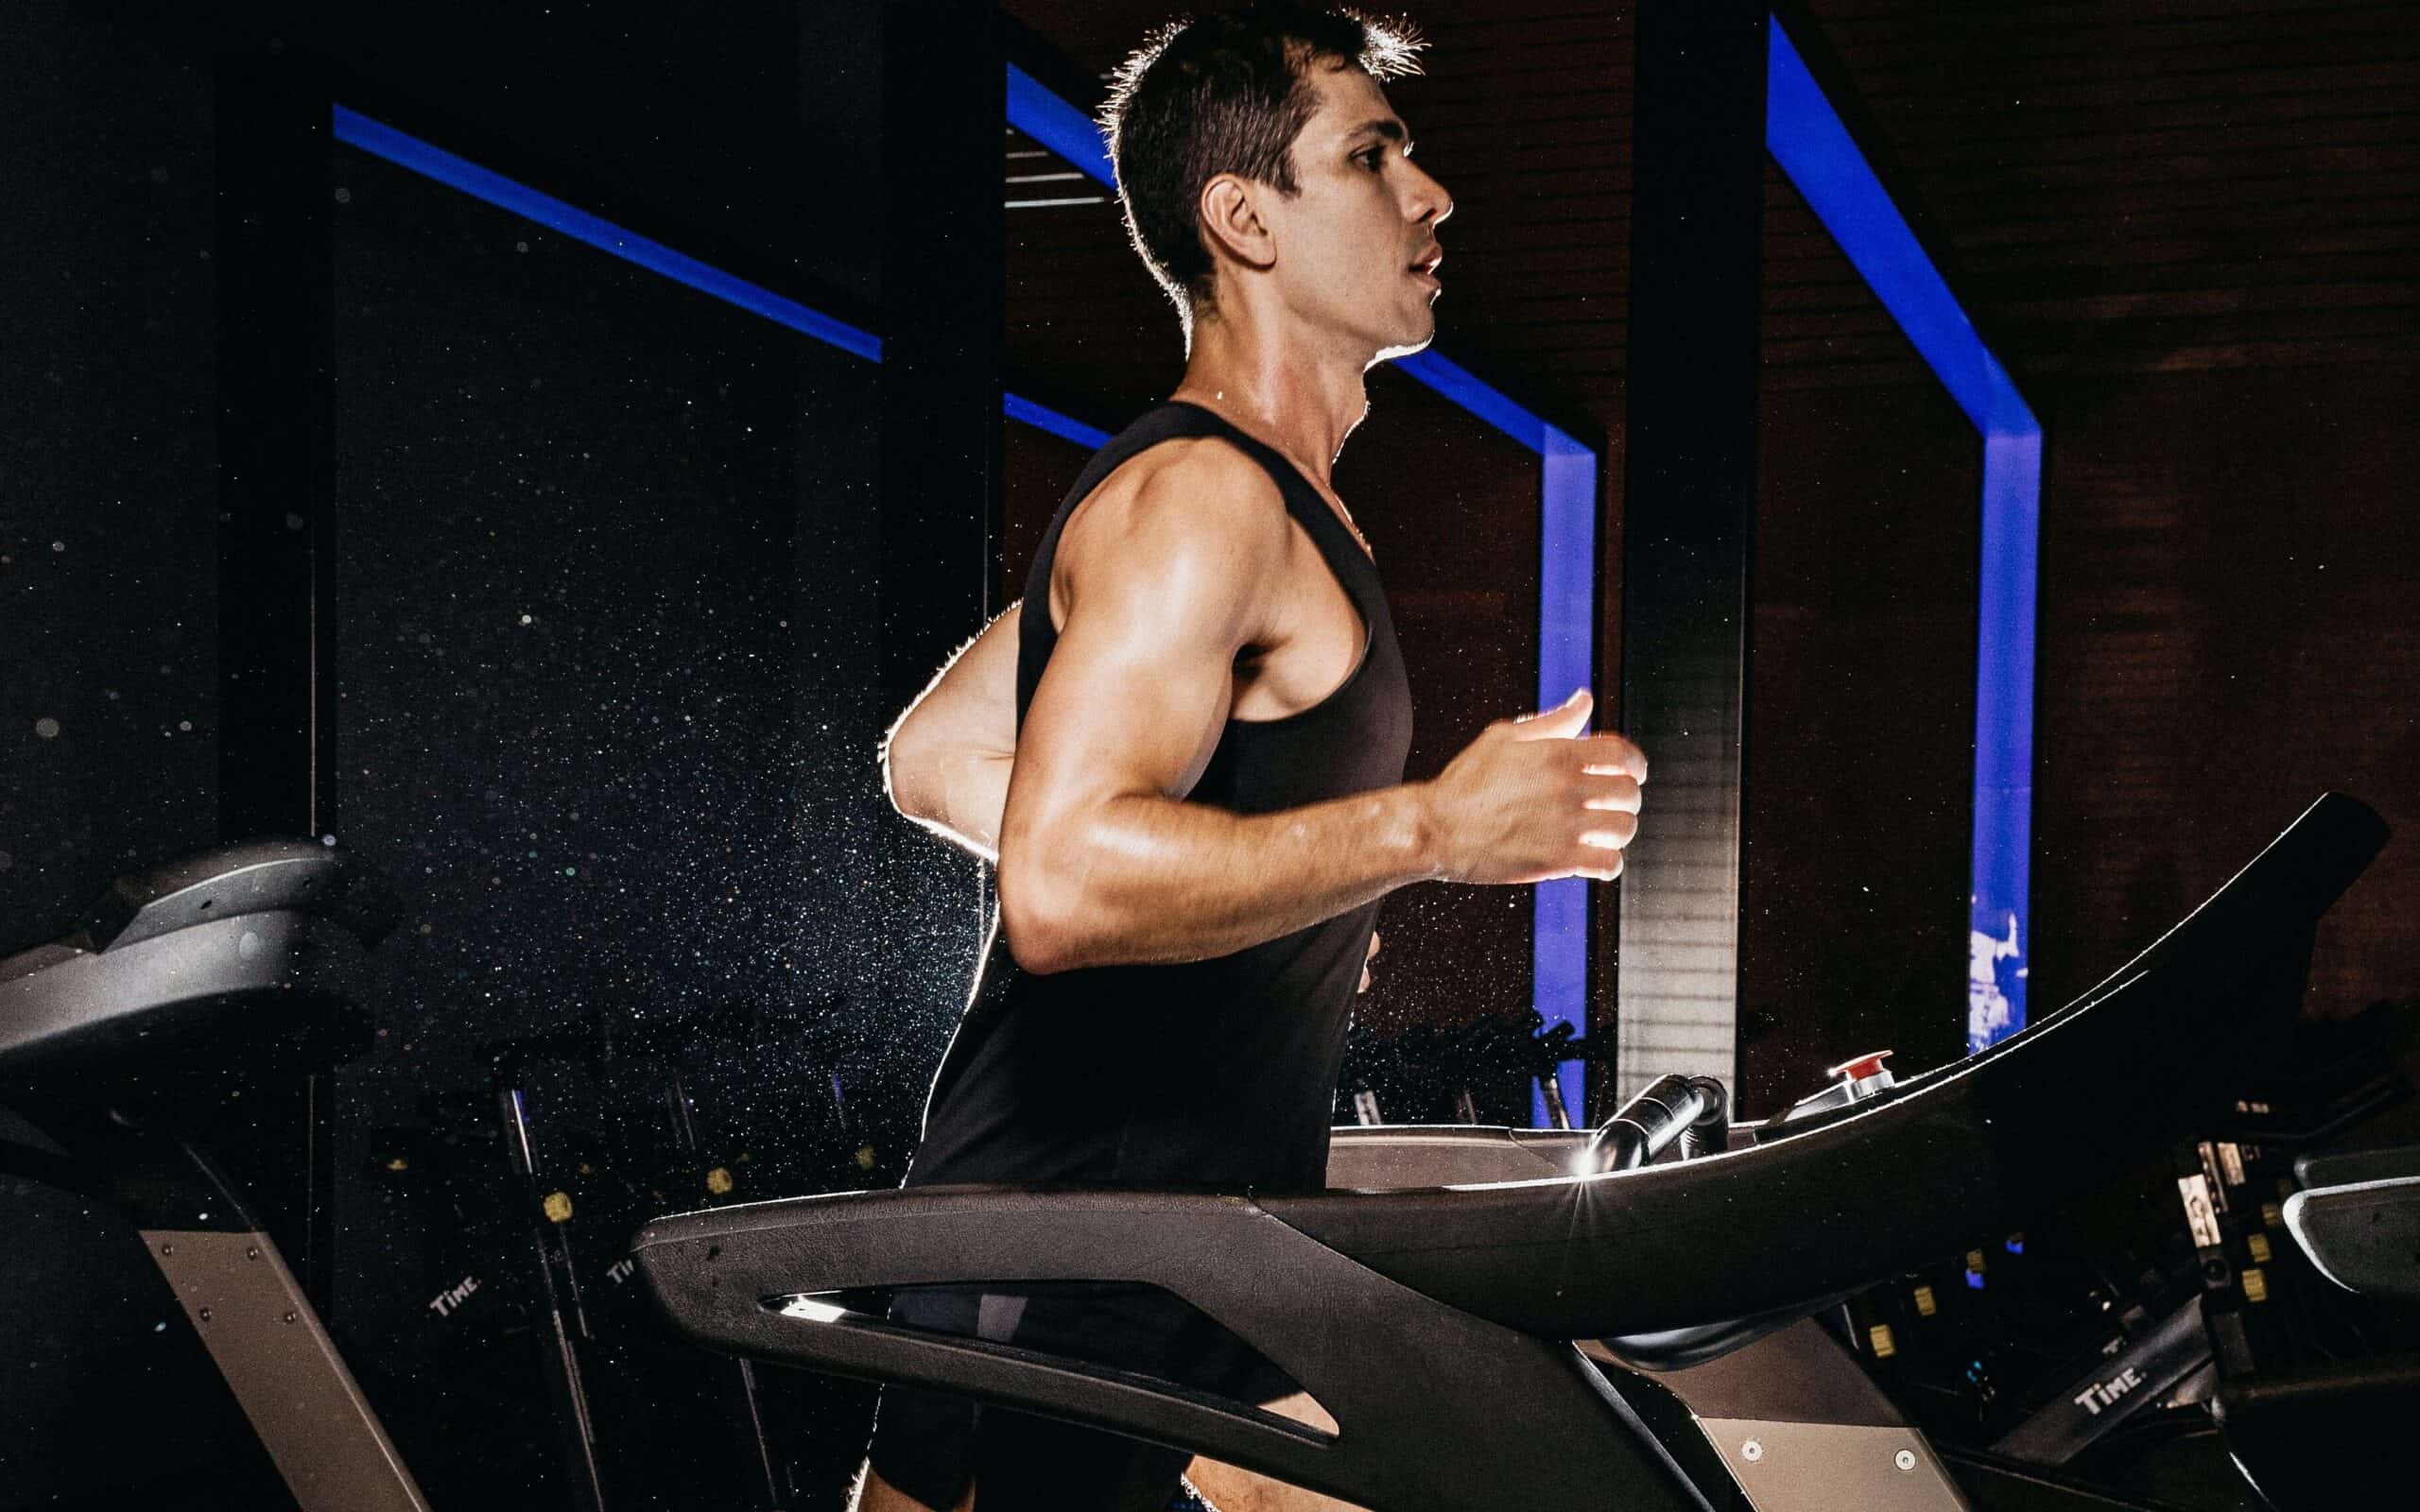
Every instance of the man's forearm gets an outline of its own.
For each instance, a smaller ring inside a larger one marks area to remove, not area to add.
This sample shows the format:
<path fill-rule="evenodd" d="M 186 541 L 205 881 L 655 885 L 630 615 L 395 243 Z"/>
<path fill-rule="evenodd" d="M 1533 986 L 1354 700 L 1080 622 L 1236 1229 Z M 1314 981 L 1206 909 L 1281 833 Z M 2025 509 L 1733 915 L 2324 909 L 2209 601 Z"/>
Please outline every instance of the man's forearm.
<path fill-rule="evenodd" d="M 1226 954 L 1305 928 L 1439 873 L 1426 804 L 1418 784 L 1405 784 L 1278 813 L 1250 816 L 1160 797 L 1123 797 L 1099 805 L 1071 833 L 1015 836 L 1000 878 L 1004 928 L 1012 951 L 1028 970 L 1050 971 L 1091 966 L 1186 961 Z"/>
<path fill-rule="evenodd" d="M 886 781 L 894 805 L 904 816 L 983 862 L 997 864 L 1001 815 L 1013 761 L 1012 754 L 962 750 L 926 761 L 910 772 L 894 760 L 885 763 Z"/>

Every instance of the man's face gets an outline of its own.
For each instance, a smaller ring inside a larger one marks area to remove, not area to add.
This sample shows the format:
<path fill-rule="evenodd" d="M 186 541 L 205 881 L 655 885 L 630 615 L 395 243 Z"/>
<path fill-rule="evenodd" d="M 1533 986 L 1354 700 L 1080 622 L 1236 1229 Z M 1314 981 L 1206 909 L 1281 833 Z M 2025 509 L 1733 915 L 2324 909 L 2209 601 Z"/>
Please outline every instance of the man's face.
<path fill-rule="evenodd" d="M 1320 103 L 1291 146 L 1298 194 L 1289 198 L 1262 186 L 1260 211 L 1278 246 L 1274 270 L 1288 310 L 1354 349 L 1379 356 L 1402 355 L 1425 348 L 1436 334 L 1432 302 L 1442 288 L 1432 270 L 1440 252 L 1436 229 L 1452 212 L 1451 198 L 1408 156 L 1412 141 L 1376 83 L 1360 69 L 1315 60 L 1309 79 Z"/>

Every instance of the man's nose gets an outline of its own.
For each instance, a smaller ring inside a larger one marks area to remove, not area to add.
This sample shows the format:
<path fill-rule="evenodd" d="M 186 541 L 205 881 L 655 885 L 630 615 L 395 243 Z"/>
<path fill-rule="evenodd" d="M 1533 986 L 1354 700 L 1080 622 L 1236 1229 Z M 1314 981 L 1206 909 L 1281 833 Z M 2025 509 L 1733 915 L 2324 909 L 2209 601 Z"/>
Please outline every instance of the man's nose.
<path fill-rule="evenodd" d="M 1412 166 L 1416 179 L 1415 190 L 1409 205 L 1412 220 L 1426 220 L 1432 227 L 1443 223 L 1452 215 L 1455 207 L 1452 197 L 1438 180 L 1415 164 L 1407 164 Z"/>

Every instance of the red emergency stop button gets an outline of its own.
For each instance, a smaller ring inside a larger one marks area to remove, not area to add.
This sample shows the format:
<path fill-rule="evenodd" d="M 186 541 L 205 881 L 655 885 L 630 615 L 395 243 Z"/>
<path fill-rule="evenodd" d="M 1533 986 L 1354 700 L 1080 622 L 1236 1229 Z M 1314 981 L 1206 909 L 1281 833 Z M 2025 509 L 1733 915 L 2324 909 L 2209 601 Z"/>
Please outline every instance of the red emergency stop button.
<path fill-rule="evenodd" d="M 1860 1081 L 1882 1074 L 1883 1062 L 1893 1055 L 1891 1050 L 1886 1049 L 1863 1055 L 1830 1068 L 1825 1074 L 1832 1077 L 1851 1082 Z"/>

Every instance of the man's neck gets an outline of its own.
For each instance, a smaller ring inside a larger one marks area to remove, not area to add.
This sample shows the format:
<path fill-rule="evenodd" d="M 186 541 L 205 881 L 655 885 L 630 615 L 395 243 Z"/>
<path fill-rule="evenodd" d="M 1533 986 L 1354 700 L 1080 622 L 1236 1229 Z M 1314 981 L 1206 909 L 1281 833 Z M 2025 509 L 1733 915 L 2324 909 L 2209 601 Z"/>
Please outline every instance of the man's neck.
<path fill-rule="evenodd" d="M 1185 376 L 1170 397 L 1210 408 L 1257 438 L 1278 449 L 1322 488 L 1329 488 L 1333 460 L 1366 412 L 1365 364 L 1318 351 L 1300 341 L 1271 341 L 1246 323 L 1205 318 L 1196 323 Z"/>

